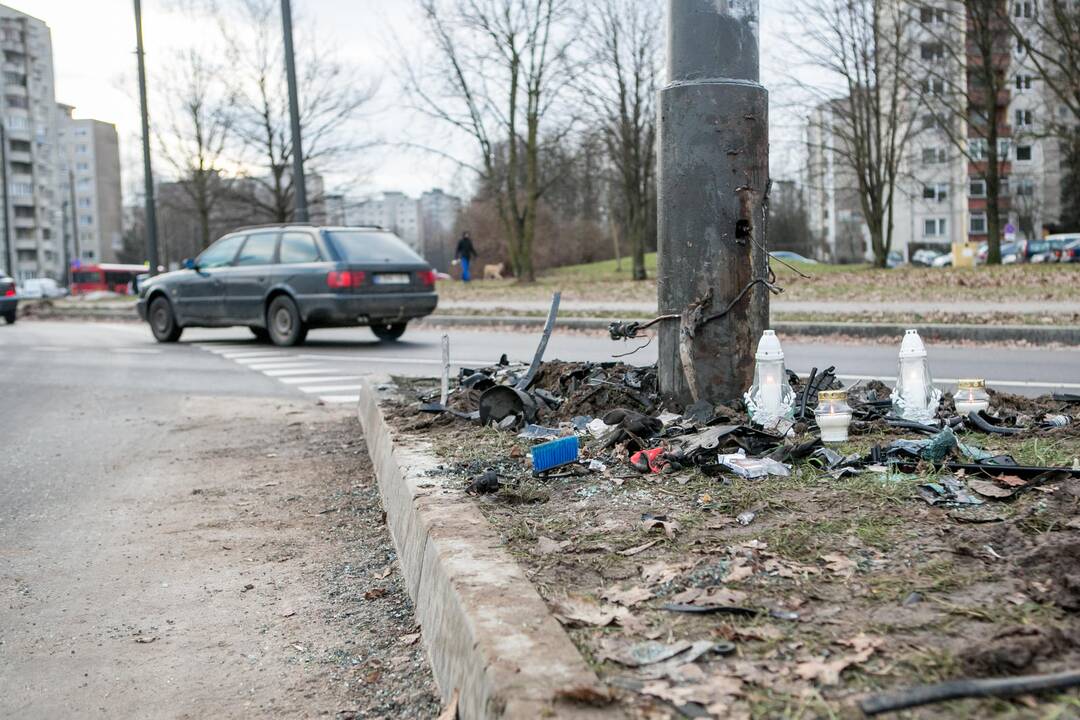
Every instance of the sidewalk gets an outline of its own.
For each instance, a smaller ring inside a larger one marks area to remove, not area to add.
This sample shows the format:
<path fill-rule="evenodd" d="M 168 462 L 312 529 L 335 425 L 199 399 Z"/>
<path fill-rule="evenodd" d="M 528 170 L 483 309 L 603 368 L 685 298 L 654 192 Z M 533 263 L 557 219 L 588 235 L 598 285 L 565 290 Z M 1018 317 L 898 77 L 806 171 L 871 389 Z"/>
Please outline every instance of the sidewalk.
<path fill-rule="evenodd" d="M 926 301 L 904 301 L 884 303 L 852 301 L 794 301 L 772 300 L 770 307 L 775 313 L 811 313 L 825 315 L 891 313 L 909 313 L 916 314 L 947 311 L 953 313 L 987 314 L 998 313 L 1043 315 L 1080 313 L 1080 301 L 1058 302 L 1023 301 L 1003 302 L 971 301 L 944 302 Z M 546 313 L 551 303 L 544 301 L 497 300 L 483 301 L 441 300 L 439 306 L 441 311 L 484 311 L 488 313 L 525 314 Z M 629 314 L 650 315 L 658 313 L 656 303 L 626 302 L 603 302 L 567 300 L 560 303 L 560 310 L 570 312 L 587 312 L 602 316 Z"/>

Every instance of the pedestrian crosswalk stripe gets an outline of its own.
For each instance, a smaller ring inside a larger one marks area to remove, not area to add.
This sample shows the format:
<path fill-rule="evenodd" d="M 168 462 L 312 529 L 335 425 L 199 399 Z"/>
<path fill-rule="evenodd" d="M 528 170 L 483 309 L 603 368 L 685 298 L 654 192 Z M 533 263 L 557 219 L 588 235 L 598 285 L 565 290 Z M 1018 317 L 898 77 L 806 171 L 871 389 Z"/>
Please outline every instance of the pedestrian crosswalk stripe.
<path fill-rule="evenodd" d="M 299 369 L 267 370 L 261 371 L 266 375 L 272 377 L 280 377 L 306 375 L 312 375 L 334 373 L 340 372 L 340 369 L 336 368 L 316 369 L 318 368 L 303 368 Z"/>
<path fill-rule="evenodd" d="M 359 400 L 359 395 L 331 395 L 327 396 L 320 396 L 319 399 L 328 404 L 334 404 L 357 403 Z"/>
<path fill-rule="evenodd" d="M 260 371 L 289 369 L 312 368 L 320 367 L 321 365 L 317 363 L 307 362 L 294 362 L 279 361 L 277 362 L 265 362 L 247 365 L 250 369 Z"/>
<path fill-rule="evenodd" d="M 264 351 L 260 352 L 224 353 L 219 353 L 222 357 L 239 362 L 246 360 L 264 358 L 288 357 L 288 355 L 279 351 Z"/>
<path fill-rule="evenodd" d="M 317 394 L 323 392 L 334 392 L 355 391 L 359 390 L 364 386 L 356 384 L 350 385 L 333 385 L 299 386 L 298 389 L 304 393 L 313 394 Z"/>
<path fill-rule="evenodd" d="M 309 375 L 301 377 L 282 377 L 277 379 L 284 384 L 299 384 L 323 382 L 337 382 L 353 380 L 357 380 L 362 377 L 356 375 L 340 376 L 332 376 L 328 377 L 320 376 L 313 376 Z"/>

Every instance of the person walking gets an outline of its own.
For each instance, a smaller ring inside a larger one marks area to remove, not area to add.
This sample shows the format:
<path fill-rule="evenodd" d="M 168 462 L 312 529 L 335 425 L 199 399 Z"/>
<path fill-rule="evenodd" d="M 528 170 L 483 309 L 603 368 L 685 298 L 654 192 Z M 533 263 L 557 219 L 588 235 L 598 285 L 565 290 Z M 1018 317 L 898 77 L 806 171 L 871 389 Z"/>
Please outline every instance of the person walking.
<path fill-rule="evenodd" d="M 471 278 L 470 271 L 470 266 L 472 261 L 477 255 L 471 240 L 469 232 L 465 230 L 457 245 L 455 255 L 455 260 L 460 261 L 462 268 L 462 282 L 469 282 Z"/>

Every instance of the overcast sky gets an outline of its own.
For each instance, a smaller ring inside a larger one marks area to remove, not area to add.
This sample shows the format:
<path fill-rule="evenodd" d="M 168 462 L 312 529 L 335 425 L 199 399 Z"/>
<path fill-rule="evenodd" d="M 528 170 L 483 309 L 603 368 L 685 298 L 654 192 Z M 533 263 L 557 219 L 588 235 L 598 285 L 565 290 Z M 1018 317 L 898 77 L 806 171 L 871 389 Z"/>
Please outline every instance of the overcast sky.
<path fill-rule="evenodd" d="M 75 106 L 75 115 L 116 123 L 120 135 L 125 193 L 142 183 L 137 88 L 135 84 L 134 24 L 131 0 L 7 0 L 6 4 L 44 20 L 51 28 L 55 67 L 57 100 Z M 355 66 L 361 76 L 377 78 L 381 85 L 372 115 L 358 125 L 365 135 L 387 142 L 422 137 L 437 145 L 452 143 L 453 139 L 431 128 L 403 107 L 399 81 L 388 69 L 399 55 L 399 43 L 411 52 L 422 53 L 427 43 L 411 0 L 293 0 L 294 13 L 314 24 L 322 41 L 336 45 L 342 58 Z M 419 152 L 407 152 L 388 146 L 360 157 L 365 179 L 361 184 L 342 189 L 352 195 L 385 190 L 402 190 L 414 195 L 436 185 L 458 193 L 468 193 L 473 178 L 453 164 Z M 175 0 L 143 0 L 144 36 L 151 79 L 176 49 L 216 34 L 202 19 L 175 10 Z M 784 20 L 784 0 L 762 1 L 762 81 L 775 95 L 785 70 L 781 36 Z M 797 170 L 791 116 L 775 103 L 772 112 L 772 150 L 774 175 L 790 175 Z M 151 105 L 152 122 L 157 109 Z"/>

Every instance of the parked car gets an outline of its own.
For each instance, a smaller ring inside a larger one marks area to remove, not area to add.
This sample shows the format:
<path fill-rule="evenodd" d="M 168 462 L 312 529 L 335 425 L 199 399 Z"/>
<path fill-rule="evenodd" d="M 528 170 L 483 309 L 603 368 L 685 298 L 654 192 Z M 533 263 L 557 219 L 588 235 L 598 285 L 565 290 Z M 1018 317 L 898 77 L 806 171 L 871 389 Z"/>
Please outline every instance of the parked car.
<path fill-rule="evenodd" d="M 886 261 L 886 268 L 895 268 L 905 264 L 903 255 L 898 251 L 891 251 L 887 254 Z"/>
<path fill-rule="evenodd" d="M 944 254 L 934 250 L 924 248 L 914 252 L 911 257 L 911 265 L 929 267 L 934 266 L 934 261 L 943 256 Z"/>
<path fill-rule="evenodd" d="M 1049 241 L 1044 239 L 1038 240 L 1027 240 L 1020 243 L 1021 248 L 1020 254 L 1024 261 L 1031 263 L 1049 263 L 1057 261 L 1057 257 Z"/>
<path fill-rule="evenodd" d="M 49 278 L 32 278 L 24 280 L 21 287 L 18 291 L 19 296 L 24 299 L 43 299 L 65 297 L 68 293 L 66 289 L 59 286 L 56 280 Z"/>
<path fill-rule="evenodd" d="M 15 324 L 18 299 L 15 280 L 5 275 L 0 274 L 0 314 L 5 320 L 7 324 Z"/>
<path fill-rule="evenodd" d="M 1080 262 L 1080 236 L 1077 239 L 1069 241 L 1063 246 L 1062 253 L 1061 262 Z"/>
<path fill-rule="evenodd" d="M 1021 256 L 1022 242 L 1001 243 L 1001 256 L 1002 264 L 1014 264 L 1022 261 Z M 977 264 L 985 264 L 988 256 L 988 243 L 981 243 L 977 252 Z"/>
<path fill-rule="evenodd" d="M 942 267 L 951 267 L 953 264 L 953 256 L 951 250 L 950 252 L 941 254 L 932 260 L 931 267 L 939 268 Z"/>
<path fill-rule="evenodd" d="M 1080 233 L 1061 233 L 1049 235 L 1046 239 L 1050 246 L 1050 250 L 1054 255 L 1056 261 L 1061 262 L 1072 262 L 1080 260 L 1080 258 L 1076 258 L 1072 250 L 1066 250 L 1067 246 L 1080 239 Z"/>
<path fill-rule="evenodd" d="M 181 270 L 162 274 L 140 283 L 137 305 L 140 317 L 148 322 L 158 342 L 176 342 L 185 327 L 221 327 L 247 325 L 256 337 L 285 347 L 302 343 L 311 328 L 369 326 L 380 340 L 391 341 L 400 338 L 410 320 L 429 315 L 437 306 L 434 269 L 391 232 L 374 227 L 319 227 L 307 225 L 273 225 L 240 229 L 221 238 L 193 260 L 185 260 Z"/>
<path fill-rule="evenodd" d="M 817 260 L 811 259 L 794 252 L 788 251 L 771 251 L 769 254 L 773 257 L 788 262 L 797 262 L 807 264 L 818 264 Z"/>

